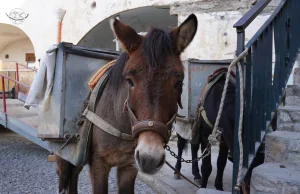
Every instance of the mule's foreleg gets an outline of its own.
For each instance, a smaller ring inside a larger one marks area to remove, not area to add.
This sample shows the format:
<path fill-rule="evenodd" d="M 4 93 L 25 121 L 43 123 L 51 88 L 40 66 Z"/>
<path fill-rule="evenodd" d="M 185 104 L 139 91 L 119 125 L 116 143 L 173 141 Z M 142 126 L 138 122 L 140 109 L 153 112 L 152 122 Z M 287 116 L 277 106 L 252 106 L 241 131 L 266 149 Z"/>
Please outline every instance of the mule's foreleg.
<path fill-rule="evenodd" d="M 192 164 L 192 173 L 194 176 L 194 180 L 197 181 L 197 184 L 199 180 L 200 182 L 201 176 L 199 172 L 198 161 L 193 161 Z M 198 144 L 191 144 L 192 160 L 196 160 L 198 156 L 198 153 L 197 155 L 199 148 L 200 145 Z"/>
<path fill-rule="evenodd" d="M 220 142 L 220 146 L 219 153 L 217 161 L 217 173 L 214 185 L 217 190 L 219 190 L 223 191 L 223 175 L 224 171 L 227 161 L 228 152 L 228 148 L 225 142 L 223 137 L 222 137 Z"/>
<path fill-rule="evenodd" d="M 117 171 L 118 189 L 118 193 L 121 194 L 133 194 L 134 192 L 134 187 L 135 181 L 137 174 L 138 171 L 137 170 L 133 165 L 125 165 L 127 166 L 118 167 Z"/>
<path fill-rule="evenodd" d="M 210 175 L 212 171 L 211 159 L 211 155 L 210 153 L 207 157 L 202 160 L 201 170 L 202 176 L 201 184 L 201 188 L 205 188 L 207 187 L 207 183 Z M 202 154 L 205 148 L 206 148 L 208 143 L 207 138 L 205 138 L 207 139 L 201 142 L 201 146 Z"/>
<path fill-rule="evenodd" d="M 108 182 L 109 174 L 111 167 L 100 157 L 98 157 L 92 156 L 89 161 L 90 171 L 91 180 L 93 192 L 93 194 L 107 194 L 108 192 Z"/>
<path fill-rule="evenodd" d="M 177 140 L 178 156 L 177 161 L 175 167 L 176 170 L 180 171 L 181 169 L 181 161 L 182 153 L 186 145 L 187 142 L 188 141 L 183 138 L 177 133 L 178 140 Z M 180 178 L 178 174 L 174 173 L 174 177 L 175 179 L 179 179 Z"/>

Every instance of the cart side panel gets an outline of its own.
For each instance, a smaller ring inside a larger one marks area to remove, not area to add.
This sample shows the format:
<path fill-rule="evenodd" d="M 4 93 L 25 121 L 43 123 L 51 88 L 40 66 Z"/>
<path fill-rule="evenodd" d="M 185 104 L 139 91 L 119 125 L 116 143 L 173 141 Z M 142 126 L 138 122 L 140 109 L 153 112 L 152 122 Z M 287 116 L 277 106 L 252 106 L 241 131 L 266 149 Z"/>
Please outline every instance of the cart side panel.
<path fill-rule="evenodd" d="M 183 61 L 184 69 L 184 74 L 185 74 L 183 82 L 183 89 L 182 93 L 181 98 L 183 108 L 182 110 L 179 106 L 178 109 L 178 114 L 182 116 L 188 117 L 188 106 L 189 94 L 188 90 L 189 88 L 188 84 L 189 76 L 188 77 L 189 69 L 189 65 L 188 61 Z"/>
<path fill-rule="evenodd" d="M 64 109 L 64 120 L 63 124 L 64 134 L 76 134 L 78 131 L 78 127 L 76 124 L 79 120 L 82 114 L 84 101 L 88 98 L 90 91 L 88 86 L 88 82 L 93 72 L 94 72 L 104 65 L 110 61 L 107 60 L 85 57 L 69 54 L 67 54 L 65 65 L 66 68 L 65 73 L 65 97 L 61 100 L 64 100 L 63 104 L 65 104 Z"/>
<path fill-rule="evenodd" d="M 189 98 L 188 103 L 188 116 L 190 119 L 194 119 L 196 115 L 196 111 L 199 100 L 200 94 L 207 81 L 207 77 L 217 69 L 224 67 L 228 67 L 230 64 L 231 60 L 215 61 L 204 61 L 192 59 L 190 59 L 189 62 L 189 74 L 188 81 L 189 85 L 188 94 Z"/>
<path fill-rule="evenodd" d="M 58 45 L 56 57 L 56 63 L 54 77 L 54 82 L 51 96 L 48 103 L 43 103 L 39 110 L 39 116 L 38 137 L 47 139 L 51 141 L 55 139 L 60 140 L 58 139 L 65 140 L 62 138 L 72 135 L 77 135 L 79 128 L 76 123 L 79 121 L 83 111 L 84 103 L 87 99 L 90 93 L 90 90 L 88 86 L 88 82 L 94 72 L 110 61 L 118 57 L 119 53 L 111 51 L 81 47 L 68 43 L 62 43 Z"/>

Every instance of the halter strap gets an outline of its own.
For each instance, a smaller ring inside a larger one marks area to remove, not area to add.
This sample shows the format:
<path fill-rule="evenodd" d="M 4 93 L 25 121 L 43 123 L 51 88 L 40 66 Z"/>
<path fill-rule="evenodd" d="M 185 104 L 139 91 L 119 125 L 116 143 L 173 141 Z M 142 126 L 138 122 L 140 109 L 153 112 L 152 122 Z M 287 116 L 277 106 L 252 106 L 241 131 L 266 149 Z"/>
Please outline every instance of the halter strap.
<path fill-rule="evenodd" d="M 163 122 L 151 120 L 145 120 L 139 121 L 129 105 L 128 101 L 126 101 L 126 104 L 130 119 L 131 119 L 132 125 L 132 134 L 134 138 L 137 138 L 138 137 L 140 133 L 147 131 L 152 131 L 159 134 L 163 139 L 165 144 L 166 143 L 167 144 L 170 138 L 171 135 L 172 123 L 175 121 L 177 114 L 176 112 L 169 121 L 165 125 Z"/>

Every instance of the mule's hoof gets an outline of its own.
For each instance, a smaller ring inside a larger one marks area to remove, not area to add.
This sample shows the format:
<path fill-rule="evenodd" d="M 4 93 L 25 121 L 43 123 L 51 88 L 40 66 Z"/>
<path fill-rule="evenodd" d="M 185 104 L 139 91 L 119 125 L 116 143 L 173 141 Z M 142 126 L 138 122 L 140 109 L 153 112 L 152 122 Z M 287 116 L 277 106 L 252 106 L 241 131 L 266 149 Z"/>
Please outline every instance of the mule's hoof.
<path fill-rule="evenodd" d="M 180 179 L 180 175 L 178 174 L 174 174 L 174 178 L 175 180 L 179 180 Z"/>
<path fill-rule="evenodd" d="M 197 185 L 201 185 L 201 179 L 194 179 L 194 181 Z"/>
<path fill-rule="evenodd" d="M 216 189 L 216 190 L 223 191 L 224 191 L 223 188 L 223 184 L 221 183 L 222 184 L 217 184 L 215 183 L 214 185 Z"/>
<path fill-rule="evenodd" d="M 216 190 L 223 191 L 225 190 L 221 187 L 222 188 L 216 188 Z"/>
<path fill-rule="evenodd" d="M 228 160 L 232 162 L 233 164 L 233 157 L 232 156 L 228 156 Z"/>

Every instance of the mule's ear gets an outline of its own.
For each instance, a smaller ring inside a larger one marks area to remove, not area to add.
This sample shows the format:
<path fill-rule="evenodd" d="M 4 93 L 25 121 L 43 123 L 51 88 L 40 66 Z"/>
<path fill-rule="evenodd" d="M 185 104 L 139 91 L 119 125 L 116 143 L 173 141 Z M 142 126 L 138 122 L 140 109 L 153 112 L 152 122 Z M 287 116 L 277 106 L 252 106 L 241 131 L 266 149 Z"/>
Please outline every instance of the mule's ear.
<path fill-rule="evenodd" d="M 179 54 L 185 50 L 185 49 L 190 43 L 193 39 L 196 33 L 198 24 L 197 17 L 193 14 L 191 14 L 181 25 L 173 30 L 172 29 L 171 36 L 172 36 L 174 41 L 175 41 L 175 51 L 178 55 Z"/>
<path fill-rule="evenodd" d="M 125 24 L 114 18 L 110 19 L 110 24 L 111 28 L 119 43 L 122 49 L 126 51 L 129 54 L 133 53 L 139 46 L 141 44 L 142 38 L 143 37 L 138 34 L 137 34 L 135 30 L 129 26 Z"/>

